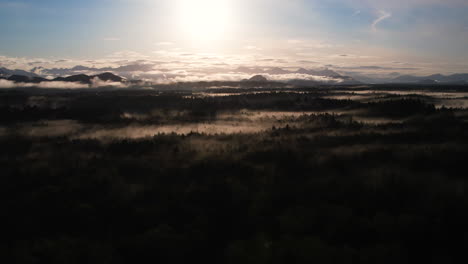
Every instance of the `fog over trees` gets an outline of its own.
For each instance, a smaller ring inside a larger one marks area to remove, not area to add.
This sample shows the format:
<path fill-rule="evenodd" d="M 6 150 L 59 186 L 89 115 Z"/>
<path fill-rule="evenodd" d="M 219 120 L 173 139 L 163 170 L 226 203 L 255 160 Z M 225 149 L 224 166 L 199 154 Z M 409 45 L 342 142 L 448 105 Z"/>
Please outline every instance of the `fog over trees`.
<path fill-rule="evenodd" d="M 468 220 L 464 161 L 468 155 L 467 110 L 463 107 L 449 107 L 465 98 L 465 87 L 453 87 L 450 92 L 437 87 L 407 86 L 284 88 L 251 88 L 247 83 L 245 88 L 224 88 L 175 91 L 141 90 L 79 90 L 9 89 L 0 91 L 0 125 L 1 205 L 4 211 L 0 254 L 10 263 L 183 263 L 195 261 L 210 263 L 396 263 L 430 262 L 440 260 L 450 264 L 464 256 L 466 246 L 464 226 Z"/>

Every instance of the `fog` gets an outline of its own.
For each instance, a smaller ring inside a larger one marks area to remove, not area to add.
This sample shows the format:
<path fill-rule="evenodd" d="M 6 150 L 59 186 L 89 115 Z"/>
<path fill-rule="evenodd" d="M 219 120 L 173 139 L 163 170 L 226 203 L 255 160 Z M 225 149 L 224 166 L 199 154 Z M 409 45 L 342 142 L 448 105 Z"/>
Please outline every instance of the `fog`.
<path fill-rule="evenodd" d="M 346 122 L 355 121 L 365 124 L 372 124 L 377 125 L 381 124 L 400 123 L 405 120 L 401 119 L 375 118 L 356 115 L 358 113 L 353 111 L 345 112 L 287 112 L 265 111 L 249 111 L 245 110 L 237 112 L 226 112 L 218 115 L 217 119 L 209 122 L 186 123 L 178 123 L 173 121 L 169 124 L 157 125 L 133 123 L 126 125 L 110 125 L 81 123 L 74 120 L 46 120 L 35 122 L 23 123 L 14 127 L 0 127 L 0 136 L 5 135 L 9 133 L 18 134 L 22 136 L 37 138 L 66 137 L 70 139 L 93 139 L 104 140 L 137 139 L 152 137 L 159 134 L 169 134 L 186 135 L 194 133 L 209 135 L 226 134 L 254 134 L 274 129 L 281 129 L 287 127 L 307 128 L 310 129 L 321 125 L 306 123 L 301 119 L 311 116 L 330 115 L 338 119 Z M 128 114 L 127 118 L 135 118 L 135 120 L 145 120 L 144 116 L 136 116 Z"/>
<path fill-rule="evenodd" d="M 0 106 L 11 107 L 6 109 L 4 114 L 9 117 L 8 111 L 16 111 L 24 121 L 13 119 L 13 125 L 0 126 L 0 135 L 17 134 L 25 137 L 42 138 L 64 137 L 71 139 L 87 139 L 110 140 L 149 138 L 159 134 L 187 135 L 194 133 L 210 135 L 256 134 L 289 127 L 305 130 L 312 134 L 322 124 L 307 120 L 333 117 L 334 120 L 348 124 L 357 123 L 372 126 L 395 124 L 403 124 L 413 119 L 422 117 L 428 113 L 425 104 L 433 104 L 438 110 L 443 107 L 468 108 L 468 93 L 455 91 L 429 91 L 417 90 L 413 91 L 365 90 L 355 89 L 287 90 L 265 90 L 251 89 L 246 90 L 230 89 L 208 89 L 203 92 L 166 93 L 162 92 L 142 92 L 151 96 L 122 97 L 120 92 L 115 93 L 116 102 L 106 95 L 83 99 L 81 93 L 67 95 L 59 93 L 52 96 L 39 93 L 24 97 L 23 101 L 0 101 Z M 30 118 L 20 115 L 22 111 L 39 117 Z M 92 85 L 109 85 L 110 83 L 96 81 Z M 171 100 L 172 104 L 166 104 L 165 100 Z M 457 114 L 461 117 L 462 111 L 458 110 Z M 398 109 L 410 105 L 408 109 Z M 305 109 L 319 109 L 314 111 Z M 12 84 L 4 81 L 3 84 Z M 405 103 L 408 98 L 412 100 Z"/>
<path fill-rule="evenodd" d="M 134 139 L 150 137 L 160 134 L 172 134 L 185 135 L 193 133 L 197 133 L 210 135 L 219 134 L 248 134 L 260 132 L 269 129 L 273 126 L 281 127 L 284 122 L 280 122 L 275 119 L 298 116 L 300 115 L 296 113 L 263 113 L 257 112 L 251 116 L 247 114 L 242 117 L 233 119 L 234 115 L 224 115 L 218 120 L 211 122 L 189 123 L 179 123 L 163 125 L 143 125 L 139 124 L 119 125 L 85 124 L 72 120 L 48 120 L 30 123 L 24 123 L 14 128 L 0 128 L 0 133 L 5 134 L 9 131 L 14 131 L 22 136 L 33 137 L 68 137 L 72 139 Z M 263 122 L 253 122 L 261 120 Z"/>
<path fill-rule="evenodd" d="M 105 87 L 124 88 L 128 88 L 128 85 L 119 82 L 103 81 L 96 77 L 96 78 L 92 79 L 90 85 L 86 84 L 71 82 L 53 81 L 49 81 L 37 83 L 18 83 L 4 79 L 0 79 L 0 88 L 6 89 L 17 88 L 28 88 L 35 87 L 33 88 L 54 89 L 77 89 L 96 88 Z"/>

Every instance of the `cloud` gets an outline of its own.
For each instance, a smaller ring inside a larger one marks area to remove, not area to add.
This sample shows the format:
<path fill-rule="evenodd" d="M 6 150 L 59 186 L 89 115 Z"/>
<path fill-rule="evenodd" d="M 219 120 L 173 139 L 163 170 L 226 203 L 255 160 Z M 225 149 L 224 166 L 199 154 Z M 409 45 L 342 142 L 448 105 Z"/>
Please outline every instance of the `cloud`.
<path fill-rule="evenodd" d="M 1 79 L 0 80 L 0 88 L 4 89 L 19 88 L 27 88 L 31 87 L 49 89 L 80 89 L 89 88 L 89 86 L 85 84 L 69 82 L 42 82 L 37 84 L 35 83 L 16 83 L 12 81 Z"/>
<path fill-rule="evenodd" d="M 318 76 L 305 74 L 293 73 L 287 73 L 289 74 L 284 74 L 272 75 L 266 74 L 265 77 L 270 80 L 275 81 L 286 81 L 297 80 L 316 81 L 326 83 L 339 83 L 343 81 L 342 79 L 324 76 Z"/>
<path fill-rule="evenodd" d="M 305 39 L 284 39 L 274 44 L 268 45 L 262 41 L 246 42 L 237 47 L 239 51 L 231 53 L 197 52 L 197 50 L 167 47 L 164 52 L 143 54 L 133 51 L 123 51 L 114 53 L 110 56 L 97 57 L 93 59 L 80 59 L 68 57 L 36 58 L 0 56 L 0 65 L 9 69 L 22 69 L 50 79 L 59 76 L 66 76 L 80 74 L 94 75 L 104 72 L 110 72 L 128 79 L 152 81 L 173 81 L 176 77 L 183 78 L 191 78 L 185 76 L 195 76 L 199 79 L 203 79 L 203 75 L 210 75 L 206 78 L 213 80 L 212 76 L 216 74 L 227 74 L 242 66 L 262 69 L 280 67 L 289 71 L 302 67 L 308 68 L 312 67 L 319 68 L 329 64 L 336 65 L 329 68 L 358 71 L 364 74 L 371 74 L 376 72 L 399 71 L 403 74 L 414 74 L 429 75 L 435 73 L 443 73 L 468 72 L 468 67 L 466 63 L 455 63 L 449 60 L 443 61 L 431 61 L 428 57 L 423 64 L 417 57 L 411 58 L 406 55 L 393 52 L 383 48 L 361 47 L 362 43 L 341 47 L 332 40 L 324 41 L 319 39 L 315 40 Z M 261 54 L 244 50 L 246 45 L 251 45 L 250 49 L 257 47 L 265 47 L 265 51 Z M 410 64 L 399 65 L 391 64 L 395 61 L 410 61 Z M 229 80 L 235 77 L 219 75 L 220 80 Z M 319 47 L 330 47 L 328 50 Z M 261 74 L 274 72 L 258 72 Z M 382 24 L 376 23 L 378 28 Z M 35 64 L 42 61 L 44 64 Z"/>
<path fill-rule="evenodd" d="M 42 82 L 38 84 L 30 84 L 30 87 L 44 88 L 47 89 L 59 89 L 63 88 L 70 89 L 81 89 L 88 88 L 89 86 L 85 84 L 69 82 Z M 24 84 L 18 83 L 19 87 L 25 87 Z"/>
<path fill-rule="evenodd" d="M 317 64 L 318 62 L 310 60 L 298 60 L 297 62 L 301 64 Z"/>
<path fill-rule="evenodd" d="M 0 88 L 4 89 L 7 88 L 14 88 L 15 86 L 14 82 L 3 79 L 0 79 Z"/>
<path fill-rule="evenodd" d="M 134 60 L 143 59 L 147 59 L 148 57 L 148 56 L 135 51 L 123 50 L 125 51 L 121 51 L 115 52 L 109 55 L 108 58 L 119 59 L 129 59 Z"/>
<path fill-rule="evenodd" d="M 348 54 L 333 54 L 329 56 L 329 58 L 336 59 L 376 59 L 379 57 L 366 55 Z"/>
<path fill-rule="evenodd" d="M 366 66 L 344 67 L 338 67 L 341 69 L 349 69 L 366 70 L 405 70 L 409 71 L 418 70 L 421 68 L 411 67 L 388 67 L 373 65 L 368 65 L 370 66 Z"/>
<path fill-rule="evenodd" d="M 0 89 L 25 88 L 31 88 L 54 89 L 75 89 L 98 88 L 103 87 L 124 88 L 128 88 L 128 85 L 119 82 L 103 81 L 96 77 L 91 80 L 91 85 L 84 84 L 80 83 L 70 82 L 63 82 L 59 81 L 35 83 L 16 83 L 10 80 L 0 79 Z"/>
<path fill-rule="evenodd" d="M 381 10 L 379 10 L 379 17 L 375 20 L 373 22 L 371 27 L 374 32 L 377 32 L 377 28 L 378 24 L 387 19 L 392 17 L 392 14 L 388 12 Z"/>
<path fill-rule="evenodd" d="M 236 70 L 222 73 L 217 72 L 213 73 L 197 72 L 189 72 L 185 71 L 175 72 L 171 75 L 160 76 L 161 78 L 155 82 L 160 83 L 187 82 L 212 81 L 238 81 L 251 78 L 254 75 L 262 75 L 269 80 L 274 81 L 284 82 L 296 80 L 314 81 L 333 84 L 342 82 L 344 79 L 326 76 L 322 76 L 292 72 L 277 68 L 266 69 L 262 68 L 251 68 L 241 67 Z"/>
<path fill-rule="evenodd" d="M 253 76 L 249 74 L 233 73 L 226 73 L 222 74 L 200 75 L 192 75 L 178 76 L 173 78 L 162 80 L 164 79 L 159 80 L 160 83 L 183 82 L 188 82 L 211 81 L 239 81 L 244 79 L 248 79 Z M 298 80 L 315 81 L 327 83 L 338 83 L 343 81 L 337 78 L 328 77 L 322 76 L 316 76 L 304 74 L 290 73 L 288 74 L 262 74 L 269 80 L 274 81 L 285 82 L 294 80 Z"/>
<path fill-rule="evenodd" d="M 96 77 L 91 80 L 91 85 L 90 87 L 94 88 L 105 87 L 124 88 L 128 88 L 128 85 L 125 84 L 120 82 L 104 81 Z"/>

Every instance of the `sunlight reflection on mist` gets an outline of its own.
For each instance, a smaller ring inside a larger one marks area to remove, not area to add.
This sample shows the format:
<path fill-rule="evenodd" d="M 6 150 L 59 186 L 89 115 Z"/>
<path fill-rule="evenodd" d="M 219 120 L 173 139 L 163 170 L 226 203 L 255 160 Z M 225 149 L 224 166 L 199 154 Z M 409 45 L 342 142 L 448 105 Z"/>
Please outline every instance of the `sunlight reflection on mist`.
<path fill-rule="evenodd" d="M 348 120 L 353 120 L 368 124 L 381 124 L 401 122 L 400 120 L 381 118 L 360 117 L 355 114 L 358 112 L 346 111 L 310 112 L 253 111 L 244 110 L 237 112 L 227 112 L 219 114 L 215 120 L 209 122 L 187 123 L 174 123 L 158 125 L 154 124 L 146 124 L 136 123 L 125 125 L 84 124 L 73 120 L 56 120 L 52 121 L 48 120 L 30 123 L 24 123 L 19 127 L 15 129 L 14 133 L 18 133 L 23 136 L 32 137 L 67 137 L 73 139 L 135 139 L 151 137 L 160 134 L 170 134 L 187 135 L 193 133 L 197 133 L 210 135 L 223 134 L 253 134 L 269 130 L 273 127 L 282 128 L 289 126 L 304 127 L 304 122 L 301 118 L 319 115 L 332 115 L 339 119 Z M 9 129 L 0 127 L 0 135 L 4 135 L 8 133 Z M 145 118 L 140 115 L 137 120 L 144 120 Z M 128 118 L 135 116 L 127 115 Z"/>

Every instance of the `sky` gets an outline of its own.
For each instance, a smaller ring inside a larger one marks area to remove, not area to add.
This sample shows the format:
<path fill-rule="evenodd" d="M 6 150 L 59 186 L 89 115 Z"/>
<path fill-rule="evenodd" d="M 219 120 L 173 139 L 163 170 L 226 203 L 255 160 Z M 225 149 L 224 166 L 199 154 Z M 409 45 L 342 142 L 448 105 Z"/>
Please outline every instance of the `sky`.
<path fill-rule="evenodd" d="M 218 69 L 231 69 L 241 66 L 253 67 L 310 68 L 330 68 L 340 72 L 384 77 L 406 74 L 422 75 L 426 74 L 468 72 L 468 0 L 220 0 L 84 0 L 76 1 L 54 0 L 0 0 L 0 67 L 15 68 L 29 70 L 34 67 L 55 68 L 65 68 L 80 65 L 88 67 L 120 67 L 128 65 L 143 64 L 153 65 L 152 70 L 159 73 L 168 72 L 212 72 Z"/>

